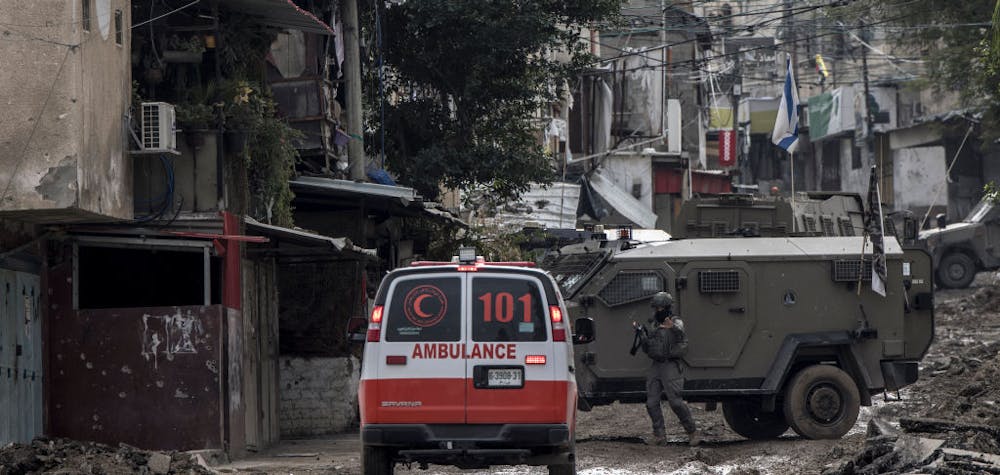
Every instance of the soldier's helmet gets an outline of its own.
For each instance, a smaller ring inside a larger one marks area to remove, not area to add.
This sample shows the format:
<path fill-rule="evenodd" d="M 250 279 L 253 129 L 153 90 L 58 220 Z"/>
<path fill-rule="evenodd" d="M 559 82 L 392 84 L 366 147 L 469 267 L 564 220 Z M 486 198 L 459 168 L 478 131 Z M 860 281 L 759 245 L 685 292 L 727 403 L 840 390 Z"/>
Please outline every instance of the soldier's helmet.
<path fill-rule="evenodd" d="M 673 298 L 670 293 L 661 291 L 656 294 L 652 297 L 651 304 L 652 307 L 660 307 L 664 308 L 671 307 L 673 302 Z"/>

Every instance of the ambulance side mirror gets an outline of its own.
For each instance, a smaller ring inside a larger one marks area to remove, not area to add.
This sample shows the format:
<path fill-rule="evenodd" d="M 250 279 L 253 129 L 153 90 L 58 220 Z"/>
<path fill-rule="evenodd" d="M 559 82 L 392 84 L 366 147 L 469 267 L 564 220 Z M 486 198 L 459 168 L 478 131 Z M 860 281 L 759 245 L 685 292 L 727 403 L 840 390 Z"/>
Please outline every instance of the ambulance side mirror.
<path fill-rule="evenodd" d="M 347 339 L 349 343 L 362 343 L 366 341 L 367 327 L 368 322 L 366 318 L 358 317 L 353 317 L 349 319 L 347 329 Z"/>
<path fill-rule="evenodd" d="M 594 321 L 590 318 L 578 318 L 574 323 L 573 344 L 586 344 L 594 341 L 595 337 Z"/>
<path fill-rule="evenodd" d="M 904 217 L 904 241 L 910 242 L 916 240 L 918 236 L 918 229 L 917 231 L 918 224 L 916 219 L 910 216 L 906 216 L 908 217 Z"/>

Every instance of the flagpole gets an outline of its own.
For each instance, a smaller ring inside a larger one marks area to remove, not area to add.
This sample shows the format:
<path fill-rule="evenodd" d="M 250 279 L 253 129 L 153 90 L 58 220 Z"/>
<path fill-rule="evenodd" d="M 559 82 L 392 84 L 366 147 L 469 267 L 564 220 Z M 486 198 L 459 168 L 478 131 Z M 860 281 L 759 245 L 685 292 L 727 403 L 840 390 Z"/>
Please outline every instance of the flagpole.
<path fill-rule="evenodd" d="M 790 159 L 791 175 L 791 204 L 794 205 L 795 201 L 795 187 L 794 164 L 794 152 L 789 152 Z"/>

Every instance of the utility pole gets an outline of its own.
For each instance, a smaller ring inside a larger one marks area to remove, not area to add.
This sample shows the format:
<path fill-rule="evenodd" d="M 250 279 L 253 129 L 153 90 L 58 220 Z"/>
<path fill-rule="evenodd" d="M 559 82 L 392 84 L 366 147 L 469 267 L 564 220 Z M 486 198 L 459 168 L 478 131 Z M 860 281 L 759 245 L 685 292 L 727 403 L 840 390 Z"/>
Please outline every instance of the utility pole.
<path fill-rule="evenodd" d="M 362 92 L 359 33 L 357 0 L 342 0 L 341 5 L 342 18 L 344 33 L 344 70 L 347 101 L 347 132 L 350 137 L 348 143 L 348 152 L 350 179 L 355 180 L 365 180 L 365 157 L 362 127 Z"/>
<path fill-rule="evenodd" d="M 867 57 L 867 47 L 862 44 L 862 61 L 863 91 L 864 95 L 862 104 L 865 109 L 865 129 L 863 134 L 865 149 L 865 155 L 866 161 L 869 166 L 874 163 L 873 142 L 874 134 L 873 125 L 874 121 L 870 105 L 869 73 Z M 865 35 L 865 24 L 863 20 L 860 22 L 862 39 Z"/>
<path fill-rule="evenodd" d="M 733 134 L 733 141 L 735 145 L 735 158 L 737 166 L 741 170 L 740 177 L 741 184 L 748 184 L 747 180 L 749 176 L 750 168 L 748 160 L 740 160 L 741 148 L 741 141 L 739 131 L 739 105 L 742 92 L 742 64 L 741 60 L 740 47 L 737 47 L 735 58 L 731 99 L 732 101 L 731 114 Z"/>

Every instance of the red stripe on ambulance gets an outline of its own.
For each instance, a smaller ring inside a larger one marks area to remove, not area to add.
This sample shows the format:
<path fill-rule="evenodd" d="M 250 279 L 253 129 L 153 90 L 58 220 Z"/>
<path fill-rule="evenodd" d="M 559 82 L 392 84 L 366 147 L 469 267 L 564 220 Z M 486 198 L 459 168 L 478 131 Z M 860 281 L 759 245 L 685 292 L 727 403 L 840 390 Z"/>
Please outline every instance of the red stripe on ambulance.
<path fill-rule="evenodd" d="M 362 403 L 361 424 L 454 423 L 575 423 L 574 413 L 576 401 L 576 390 L 574 381 L 526 381 L 523 388 L 504 390 L 474 388 L 472 379 L 446 378 L 414 378 L 410 379 L 362 380 L 359 389 L 359 399 Z M 510 405 L 511 397 L 517 397 L 518 404 Z"/>

